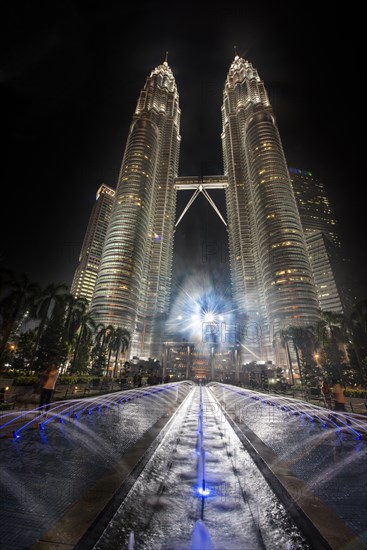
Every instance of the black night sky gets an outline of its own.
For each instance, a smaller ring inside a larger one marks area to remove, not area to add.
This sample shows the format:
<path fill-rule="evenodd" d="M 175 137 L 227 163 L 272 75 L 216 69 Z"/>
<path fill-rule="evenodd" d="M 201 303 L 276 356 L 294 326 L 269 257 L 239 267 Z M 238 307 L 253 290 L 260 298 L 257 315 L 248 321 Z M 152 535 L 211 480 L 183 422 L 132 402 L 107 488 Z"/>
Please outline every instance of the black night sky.
<path fill-rule="evenodd" d="M 44 285 L 53 282 L 71 283 L 95 194 L 100 184 L 116 185 L 129 126 L 139 93 L 150 71 L 163 61 L 167 49 L 180 95 L 182 144 L 180 162 L 180 175 L 223 173 L 221 143 L 221 106 L 224 81 L 234 54 L 233 46 L 256 67 L 267 88 L 277 120 L 289 166 L 310 170 L 324 180 L 340 226 L 340 231 L 360 295 L 365 296 L 363 229 L 366 205 L 361 196 L 364 167 L 361 143 L 355 134 L 363 100 L 361 59 L 357 37 L 361 34 L 362 15 L 334 7 L 326 16 L 319 13 L 317 2 L 274 2 L 270 3 L 224 2 L 220 9 L 209 4 L 180 3 L 136 2 L 128 8 L 120 2 L 55 1 L 49 2 L 9 2 L 1 15 L 0 84 L 2 113 L 1 208 L 0 266 L 27 273 L 30 278 Z M 217 242 L 218 264 L 226 264 L 225 233 L 201 197 L 195 210 L 191 211 L 176 234 L 175 274 L 192 270 L 202 261 L 202 243 L 208 239 Z M 356 38 L 353 42 L 346 38 L 352 32 Z M 222 206 L 224 202 L 216 193 L 215 198 Z M 185 199 L 179 198 L 178 211 Z"/>

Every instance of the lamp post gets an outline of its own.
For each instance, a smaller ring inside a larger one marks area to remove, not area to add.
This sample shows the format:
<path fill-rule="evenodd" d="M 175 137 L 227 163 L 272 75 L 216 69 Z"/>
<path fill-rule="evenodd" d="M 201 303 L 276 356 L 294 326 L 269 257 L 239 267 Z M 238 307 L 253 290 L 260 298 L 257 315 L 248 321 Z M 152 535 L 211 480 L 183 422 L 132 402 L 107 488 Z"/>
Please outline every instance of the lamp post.
<path fill-rule="evenodd" d="M 187 346 L 187 356 L 186 373 L 186 380 L 189 380 L 190 372 L 191 354 L 191 347 L 189 343 Z"/>
<path fill-rule="evenodd" d="M 239 362 L 240 364 L 239 357 L 240 359 L 239 349 L 238 349 L 240 344 L 236 344 L 234 351 L 234 355 L 235 371 L 235 381 L 238 385 L 240 380 L 239 367 Z"/>
<path fill-rule="evenodd" d="M 168 355 L 168 347 L 167 343 L 164 342 L 163 345 L 163 352 L 162 371 L 162 381 L 164 382 L 166 374 L 167 365 Z"/>
<path fill-rule="evenodd" d="M 214 372 L 215 372 L 214 368 L 215 364 L 214 357 L 214 346 L 211 346 L 210 351 L 210 359 L 211 375 L 211 379 L 213 382 L 214 378 Z"/>

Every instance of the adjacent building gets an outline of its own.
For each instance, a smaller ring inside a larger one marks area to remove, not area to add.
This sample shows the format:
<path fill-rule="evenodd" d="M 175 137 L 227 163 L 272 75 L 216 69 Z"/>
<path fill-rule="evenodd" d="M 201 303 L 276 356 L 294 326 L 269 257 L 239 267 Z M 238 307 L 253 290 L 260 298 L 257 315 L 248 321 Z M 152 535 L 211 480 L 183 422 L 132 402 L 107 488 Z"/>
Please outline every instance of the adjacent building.
<path fill-rule="evenodd" d="M 340 248 L 340 238 L 338 234 L 338 225 L 325 189 L 324 183 L 310 172 L 296 168 L 289 167 L 289 172 L 304 232 L 306 238 L 310 235 L 320 232 L 324 234 L 336 247 Z"/>
<path fill-rule="evenodd" d="M 103 247 L 110 218 L 115 194 L 115 190 L 103 184 L 99 188 L 96 195 L 96 201 L 93 206 L 79 258 L 79 263 L 75 272 L 71 288 L 71 292 L 73 296 L 87 299 L 89 303 L 91 303 L 101 259 Z"/>
<path fill-rule="evenodd" d="M 345 261 L 342 257 L 340 239 L 338 233 L 338 226 L 328 197 L 323 182 L 309 171 L 302 170 L 297 168 L 289 168 L 291 180 L 309 253 L 317 294 L 321 310 L 347 314 L 351 311 L 352 302 L 346 279 L 345 268 Z"/>

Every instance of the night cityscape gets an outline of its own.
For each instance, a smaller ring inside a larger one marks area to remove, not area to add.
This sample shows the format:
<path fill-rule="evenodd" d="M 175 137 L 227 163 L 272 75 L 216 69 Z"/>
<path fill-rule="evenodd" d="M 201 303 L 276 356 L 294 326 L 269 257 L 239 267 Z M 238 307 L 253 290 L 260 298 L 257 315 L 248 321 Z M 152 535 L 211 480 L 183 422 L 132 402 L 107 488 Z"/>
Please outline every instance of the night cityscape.
<path fill-rule="evenodd" d="M 135 6 L 88 5 L 72 1 L 8 6 L 4 12 L 0 91 L 4 104 L 0 270 L 0 443 L 3 465 L 1 477 L 1 549 L 170 549 L 174 550 L 311 549 L 367 549 L 366 455 L 367 451 L 367 308 L 362 226 L 365 208 L 361 193 L 361 143 L 356 137 L 358 121 L 345 111 L 358 70 L 358 50 L 348 42 L 335 53 L 341 30 L 361 25 L 343 10 L 322 15 L 315 4 L 252 5 L 231 3 L 223 10 L 211 5 L 176 7 L 160 2 Z"/>

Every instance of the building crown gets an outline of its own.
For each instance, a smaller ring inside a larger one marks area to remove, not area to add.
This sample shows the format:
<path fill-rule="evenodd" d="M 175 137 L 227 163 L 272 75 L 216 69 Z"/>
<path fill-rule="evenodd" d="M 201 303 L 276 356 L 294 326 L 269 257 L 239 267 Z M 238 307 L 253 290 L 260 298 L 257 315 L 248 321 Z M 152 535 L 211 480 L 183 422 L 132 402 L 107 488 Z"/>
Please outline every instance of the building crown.
<path fill-rule="evenodd" d="M 227 86 L 233 87 L 238 83 L 242 83 L 245 79 L 250 80 L 255 79 L 258 83 L 260 80 L 257 71 L 250 62 L 239 56 L 235 55 L 234 59 L 230 66 L 226 82 Z"/>

